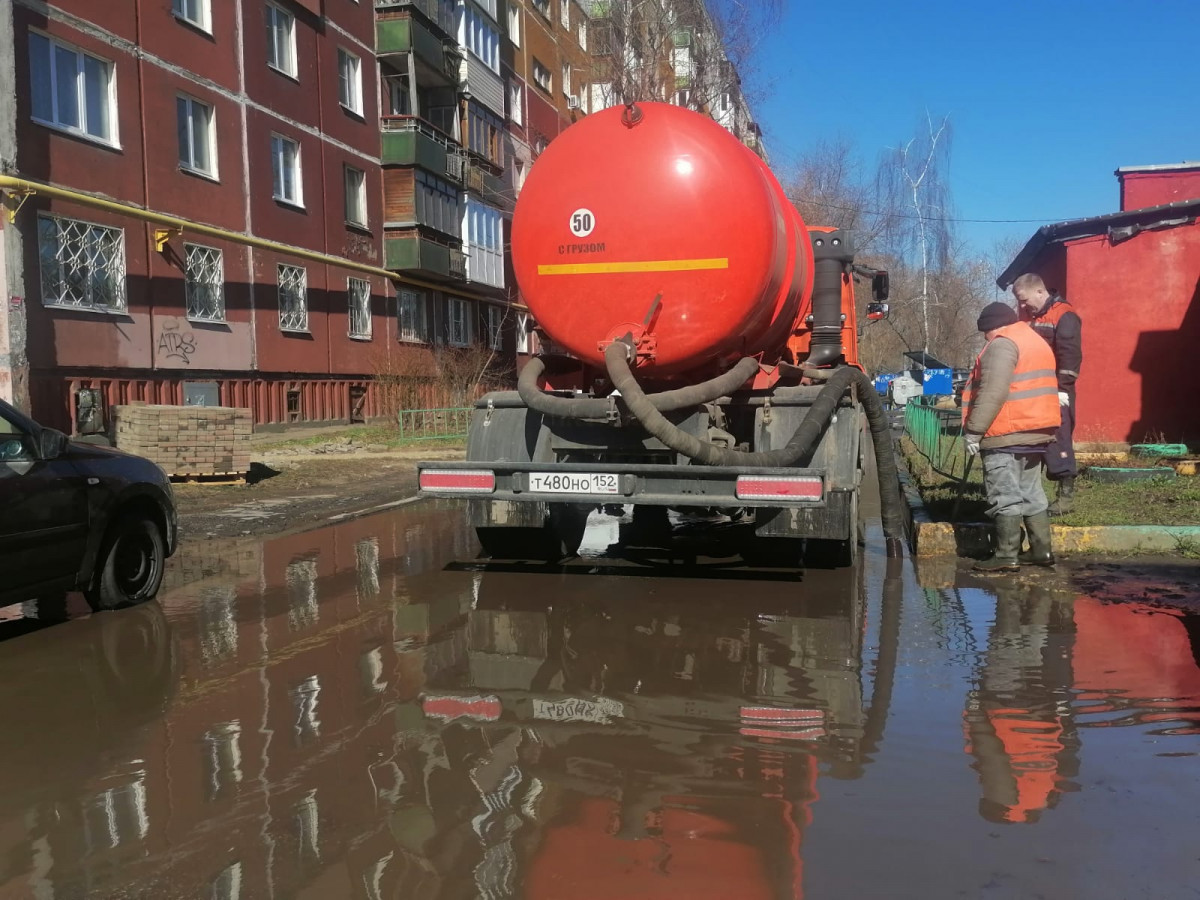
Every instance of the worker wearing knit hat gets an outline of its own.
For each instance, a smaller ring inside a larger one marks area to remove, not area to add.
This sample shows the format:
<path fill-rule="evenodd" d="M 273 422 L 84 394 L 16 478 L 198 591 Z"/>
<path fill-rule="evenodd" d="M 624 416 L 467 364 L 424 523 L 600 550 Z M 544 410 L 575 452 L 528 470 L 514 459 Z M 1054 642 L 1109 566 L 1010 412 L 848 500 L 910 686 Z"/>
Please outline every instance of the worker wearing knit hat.
<path fill-rule="evenodd" d="M 977 321 L 977 327 L 980 332 L 986 332 L 1013 324 L 1018 321 L 1018 314 L 1013 308 L 1002 302 L 997 301 L 989 304 L 982 309 Z"/>
<path fill-rule="evenodd" d="M 988 338 L 963 393 L 963 438 L 968 454 L 981 454 L 984 470 L 984 484 L 990 506 L 987 512 L 995 520 L 996 546 L 993 557 L 976 563 L 974 569 L 987 572 L 1019 571 L 1020 564 L 1053 565 L 1047 501 L 1041 481 L 1045 450 L 1060 422 L 1053 354 L 1044 340 L 1007 305 L 996 301 L 983 308 L 976 325 Z M 1022 524 L 1029 538 L 1029 551 L 1022 552 Z"/>

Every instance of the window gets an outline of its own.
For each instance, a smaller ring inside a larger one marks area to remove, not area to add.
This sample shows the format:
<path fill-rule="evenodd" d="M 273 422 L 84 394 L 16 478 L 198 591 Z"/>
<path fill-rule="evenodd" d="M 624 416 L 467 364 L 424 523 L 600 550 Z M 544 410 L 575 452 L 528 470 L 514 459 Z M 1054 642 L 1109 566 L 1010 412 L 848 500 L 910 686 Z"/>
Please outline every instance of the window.
<path fill-rule="evenodd" d="M 424 342 L 428 340 L 427 316 L 427 304 L 425 296 L 419 292 L 408 290 L 400 290 L 398 298 L 398 330 L 400 340 L 407 341 Z"/>
<path fill-rule="evenodd" d="M 534 8 L 545 17 L 549 19 L 551 15 L 551 11 L 550 0 L 532 0 Z"/>
<path fill-rule="evenodd" d="M 489 349 L 496 350 L 502 349 L 503 343 L 502 328 L 505 316 L 505 312 L 501 307 L 489 304 L 486 308 L 486 319 L 488 342 Z"/>
<path fill-rule="evenodd" d="M 384 80 L 387 86 L 388 110 L 389 115 L 412 115 L 412 104 L 409 86 L 409 78 L 407 74 L 385 75 Z"/>
<path fill-rule="evenodd" d="M 113 64 L 32 31 L 29 36 L 32 116 L 37 121 L 74 133 L 88 136 L 112 145 L 117 144 Z"/>
<path fill-rule="evenodd" d="M 468 105 L 468 135 L 467 146 L 472 151 L 499 165 L 503 164 L 501 145 L 501 136 L 503 129 L 503 122 L 498 117 L 471 101 Z"/>
<path fill-rule="evenodd" d="M 361 115 L 363 110 L 361 64 L 360 58 L 339 47 L 338 54 L 339 88 L 339 97 L 341 105 L 355 114 Z"/>
<path fill-rule="evenodd" d="M 39 256 L 43 305 L 91 310 L 101 312 L 120 312 L 126 309 L 124 233 L 122 229 L 106 227 L 76 220 L 42 215 L 38 218 Z"/>
<path fill-rule="evenodd" d="M 462 29 L 464 33 L 460 35 L 460 41 L 478 58 L 494 72 L 499 73 L 499 33 L 488 19 L 468 4 L 462 19 Z"/>
<path fill-rule="evenodd" d="M 581 19 L 579 23 L 578 32 L 578 42 L 581 49 L 586 51 L 588 49 L 587 40 L 587 25 L 585 19 Z"/>
<path fill-rule="evenodd" d="M 570 95 L 571 89 L 571 70 L 570 66 L 566 64 L 562 66 L 561 73 L 561 86 L 562 90 L 565 95 Z"/>
<path fill-rule="evenodd" d="M 293 78 L 297 78 L 295 20 L 294 16 L 269 2 L 266 6 L 267 49 L 267 61 L 269 66 Z"/>
<path fill-rule="evenodd" d="M 287 331 L 308 331 L 306 270 L 302 267 L 279 264 L 278 269 L 278 296 L 280 329 Z"/>
<path fill-rule="evenodd" d="M 300 746 L 320 738 L 321 723 L 318 716 L 318 704 L 321 687 L 319 676 L 315 674 L 307 677 L 291 689 L 290 693 L 296 718 L 294 729 L 295 744 Z M 316 821 L 315 800 L 313 800 L 312 817 L 314 835 Z M 311 797 L 316 792 L 309 792 Z"/>
<path fill-rule="evenodd" d="M 446 316 L 445 329 L 446 339 L 449 344 L 456 346 L 468 346 L 471 342 L 470 302 L 464 299 L 455 297 L 446 297 Z"/>
<path fill-rule="evenodd" d="M 458 190 L 444 180 L 418 169 L 415 174 L 416 190 L 415 202 L 417 223 L 434 228 L 444 233 L 457 237 L 461 236 L 461 206 Z"/>
<path fill-rule="evenodd" d="M 534 59 L 533 64 L 533 73 L 535 82 L 544 90 L 548 92 L 552 91 L 552 77 L 549 69 L 543 65 L 540 61 Z"/>
<path fill-rule="evenodd" d="M 530 334 L 532 330 L 532 321 L 528 313 L 518 312 L 516 322 L 516 352 L 522 354 L 527 354 L 531 352 Z"/>
<path fill-rule="evenodd" d="M 368 224 L 365 172 L 347 165 L 344 169 L 345 201 L 345 219 L 347 223 L 364 227 Z"/>
<path fill-rule="evenodd" d="M 561 24 L 564 29 L 568 31 L 570 30 L 570 4 L 569 0 L 559 0 L 560 18 Z"/>
<path fill-rule="evenodd" d="M 520 126 L 523 125 L 523 92 L 522 83 L 513 81 L 509 83 L 508 89 L 509 109 L 509 117 L 511 121 Z"/>
<path fill-rule="evenodd" d="M 272 135 L 273 183 L 274 199 L 298 206 L 303 206 L 300 146 L 297 142 L 279 135 Z"/>
<path fill-rule="evenodd" d="M 467 246 L 467 276 L 469 280 L 497 287 L 504 287 L 503 250 L 503 224 L 500 211 L 468 197 L 463 231 Z"/>
<path fill-rule="evenodd" d="M 211 0 L 173 0 L 172 5 L 173 12 L 176 17 L 207 32 L 211 32 Z"/>
<path fill-rule="evenodd" d="M 349 312 L 349 337 L 363 339 L 370 339 L 372 335 L 372 320 L 370 303 L 371 299 L 371 287 L 369 281 L 355 278 L 347 278 L 347 293 Z"/>
<path fill-rule="evenodd" d="M 225 320 L 223 269 L 223 256 L 221 250 L 192 244 L 185 244 L 185 296 L 187 318 L 195 320 L 221 322 Z"/>
<path fill-rule="evenodd" d="M 190 97 L 177 96 L 177 126 L 179 149 L 179 165 L 185 170 L 215 178 L 217 173 L 215 145 L 214 110 L 212 106 Z"/>
<path fill-rule="evenodd" d="M 206 732 L 202 740 L 206 764 L 207 800 L 212 801 L 229 794 L 243 780 L 242 761 L 240 742 L 241 729 L 239 720 L 234 720 L 216 724 Z"/>
<path fill-rule="evenodd" d="M 516 191 L 520 191 L 525 181 L 527 170 L 527 166 L 525 160 L 514 159 L 513 176 L 513 185 Z"/>
<path fill-rule="evenodd" d="M 507 14 L 508 34 L 511 41 L 515 46 L 520 47 L 521 43 L 520 28 L 520 8 L 514 4 L 510 2 L 507 8 Z"/>

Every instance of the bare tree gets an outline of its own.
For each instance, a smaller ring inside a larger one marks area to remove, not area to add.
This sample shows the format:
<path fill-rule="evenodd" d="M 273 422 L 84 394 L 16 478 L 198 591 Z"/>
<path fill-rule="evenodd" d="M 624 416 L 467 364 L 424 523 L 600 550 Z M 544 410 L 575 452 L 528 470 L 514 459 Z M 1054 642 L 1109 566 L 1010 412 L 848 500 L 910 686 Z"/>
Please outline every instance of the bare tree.
<path fill-rule="evenodd" d="M 913 300 L 920 304 L 922 329 L 921 348 L 928 352 L 930 345 L 930 309 L 941 302 L 936 293 L 936 281 L 930 276 L 946 267 L 953 240 L 950 218 L 951 208 L 948 174 L 951 140 L 949 116 L 936 120 L 928 113 L 915 136 L 883 153 L 876 182 L 878 207 L 884 219 L 883 228 L 884 246 L 895 256 L 918 270 L 920 277 L 919 290 Z"/>

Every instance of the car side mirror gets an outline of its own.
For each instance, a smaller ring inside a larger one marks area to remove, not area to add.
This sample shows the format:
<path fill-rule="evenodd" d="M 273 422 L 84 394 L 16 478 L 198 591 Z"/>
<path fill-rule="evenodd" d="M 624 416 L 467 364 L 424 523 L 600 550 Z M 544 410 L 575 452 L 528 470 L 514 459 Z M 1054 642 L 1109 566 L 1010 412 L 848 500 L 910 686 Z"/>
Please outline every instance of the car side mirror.
<path fill-rule="evenodd" d="M 68 438 L 63 432 L 50 428 L 43 428 L 39 435 L 39 455 L 42 460 L 53 460 L 63 455 L 68 445 Z"/>
<path fill-rule="evenodd" d="M 889 299 L 890 289 L 890 281 L 888 272 L 884 271 L 877 271 L 872 278 L 872 295 L 876 303 L 882 303 Z"/>
<path fill-rule="evenodd" d="M 872 302 L 867 305 L 867 318 L 870 320 L 879 320 L 887 318 L 890 311 L 890 307 L 888 303 L 882 302 Z"/>

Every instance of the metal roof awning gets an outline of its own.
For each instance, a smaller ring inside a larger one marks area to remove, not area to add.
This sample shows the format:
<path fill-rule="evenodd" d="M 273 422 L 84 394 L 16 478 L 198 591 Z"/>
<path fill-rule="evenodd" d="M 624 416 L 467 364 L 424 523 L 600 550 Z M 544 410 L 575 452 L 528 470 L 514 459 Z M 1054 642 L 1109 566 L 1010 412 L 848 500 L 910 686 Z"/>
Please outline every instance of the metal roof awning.
<path fill-rule="evenodd" d="M 1040 227 L 996 280 L 998 287 L 1006 290 L 1018 276 L 1024 272 L 1048 244 L 1107 234 L 1115 244 L 1128 239 L 1143 231 L 1193 224 L 1200 215 L 1200 197 L 1161 205 L 1066 221 Z"/>
<path fill-rule="evenodd" d="M 924 369 L 949 369 L 953 367 L 933 357 L 925 351 L 909 351 L 902 354 Z"/>

